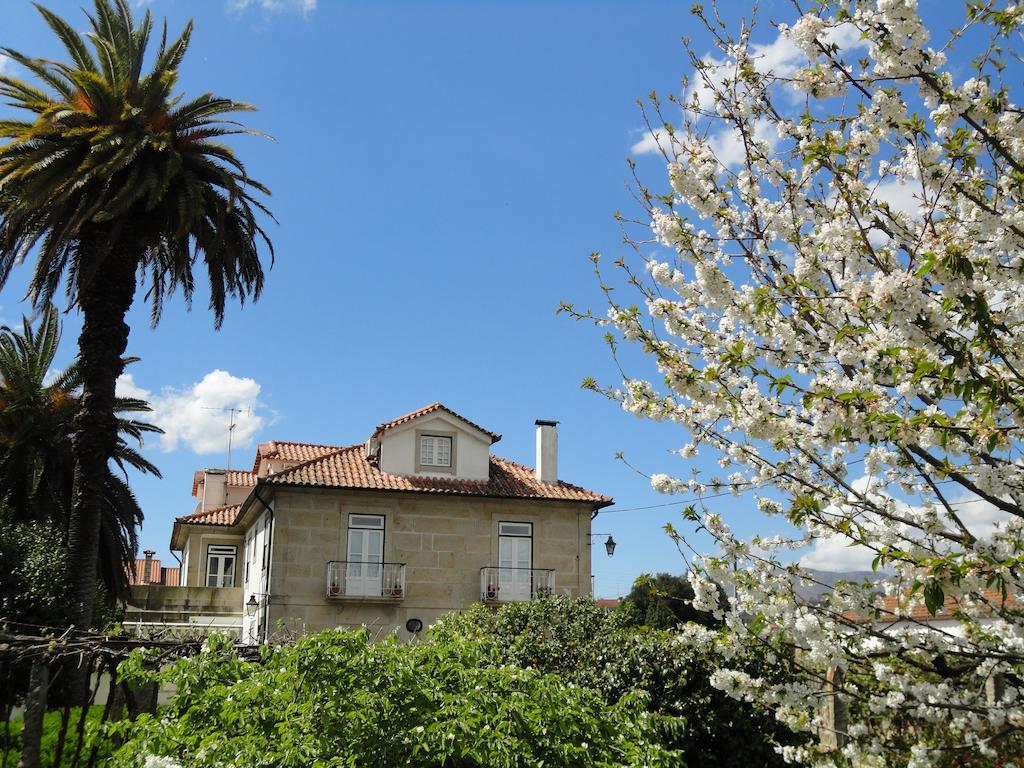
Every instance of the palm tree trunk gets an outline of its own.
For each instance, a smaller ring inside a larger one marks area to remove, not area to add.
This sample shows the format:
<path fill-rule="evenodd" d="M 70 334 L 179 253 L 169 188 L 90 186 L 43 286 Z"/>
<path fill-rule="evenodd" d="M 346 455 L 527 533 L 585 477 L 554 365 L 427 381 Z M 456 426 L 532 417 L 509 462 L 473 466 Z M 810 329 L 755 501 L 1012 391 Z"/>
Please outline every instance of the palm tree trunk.
<path fill-rule="evenodd" d="M 136 285 L 136 263 L 134 249 L 127 247 L 130 240 L 122 233 L 118 244 L 109 250 L 95 276 L 79 288 L 78 301 L 83 314 L 83 325 L 79 340 L 79 363 L 83 387 L 81 406 L 75 422 L 74 449 L 74 488 L 69 530 L 69 568 L 74 600 L 74 624 L 81 629 L 89 629 L 92 623 L 97 582 L 99 544 L 103 491 L 103 479 L 116 444 L 117 432 L 114 405 L 116 379 L 121 374 L 129 330 L 125 317 L 134 296 Z M 83 239 L 83 246 L 93 245 Z"/>

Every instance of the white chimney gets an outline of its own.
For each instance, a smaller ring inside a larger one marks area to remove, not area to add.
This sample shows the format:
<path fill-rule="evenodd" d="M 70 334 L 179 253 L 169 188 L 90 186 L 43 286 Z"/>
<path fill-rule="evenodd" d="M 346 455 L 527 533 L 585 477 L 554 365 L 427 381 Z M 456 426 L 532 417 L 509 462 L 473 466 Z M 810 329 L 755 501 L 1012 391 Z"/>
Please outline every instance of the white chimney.
<path fill-rule="evenodd" d="M 227 496 L 226 479 L 226 474 L 225 470 L 219 469 L 206 469 L 204 475 L 202 507 L 203 511 L 226 505 Z"/>
<path fill-rule="evenodd" d="M 536 479 L 543 483 L 554 483 L 558 481 L 557 464 L 557 421 L 537 420 L 535 423 L 537 427 L 536 436 Z"/>

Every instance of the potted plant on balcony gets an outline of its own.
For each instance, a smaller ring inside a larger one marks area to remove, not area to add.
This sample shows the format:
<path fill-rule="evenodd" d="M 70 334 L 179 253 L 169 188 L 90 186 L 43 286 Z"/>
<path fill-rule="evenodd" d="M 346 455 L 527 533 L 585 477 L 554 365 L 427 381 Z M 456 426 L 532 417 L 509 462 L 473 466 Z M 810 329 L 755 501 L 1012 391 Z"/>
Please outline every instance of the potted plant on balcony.
<path fill-rule="evenodd" d="M 393 584 L 390 591 L 390 595 L 394 598 L 401 598 L 403 595 L 403 587 L 401 583 L 396 580 Z"/>
<path fill-rule="evenodd" d="M 489 583 L 486 589 L 485 594 L 485 598 L 488 600 L 493 600 L 497 599 L 498 591 L 499 588 L 494 583 Z"/>
<path fill-rule="evenodd" d="M 329 585 L 329 596 L 338 596 L 341 592 L 341 588 L 340 584 L 332 581 Z"/>

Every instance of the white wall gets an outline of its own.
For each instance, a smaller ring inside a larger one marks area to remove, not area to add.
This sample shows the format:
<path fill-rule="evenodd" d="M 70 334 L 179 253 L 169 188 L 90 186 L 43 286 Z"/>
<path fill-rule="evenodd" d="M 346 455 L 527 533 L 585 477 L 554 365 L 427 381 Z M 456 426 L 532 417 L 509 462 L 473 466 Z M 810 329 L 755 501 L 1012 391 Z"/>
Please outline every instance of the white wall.
<path fill-rule="evenodd" d="M 179 585 L 183 587 L 186 586 L 192 586 L 189 582 L 188 578 L 190 550 L 189 541 L 190 537 L 187 537 L 182 552 L 182 563 L 180 573 L 180 578 Z"/>
<path fill-rule="evenodd" d="M 264 615 L 268 582 L 267 571 L 269 567 L 270 523 L 270 514 L 265 511 L 257 517 L 247 531 L 244 540 L 244 561 L 243 568 L 247 568 L 248 578 L 243 570 L 243 642 L 252 643 L 259 642 L 259 631 Z M 255 596 L 260 608 L 251 618 L 244 607 L 251 596 Z"/>
<path fill-rule="evenodd" d="M 490 436 L 470 427 L 460 420 L 443 413 L 437 413 L 417 419 L 386 431 L 381 438 L 381 451 L 380 468 L 385 473 L 402 475 L 439 476 L 449 476 L 448 472 L 432 471 L 416 471 L 416 441 L 417 431 L 426 432 L 456 433 L 455 446 L 455 471 L 450 476 L 461 479 L 487 480 L 489 475 Z"/>

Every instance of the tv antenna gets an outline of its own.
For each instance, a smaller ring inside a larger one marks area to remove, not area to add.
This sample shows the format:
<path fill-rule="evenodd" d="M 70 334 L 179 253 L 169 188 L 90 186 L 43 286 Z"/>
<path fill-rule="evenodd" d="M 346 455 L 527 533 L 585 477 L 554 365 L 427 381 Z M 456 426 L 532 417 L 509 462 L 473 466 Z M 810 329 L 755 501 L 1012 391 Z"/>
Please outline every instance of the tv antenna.
<path fill-rule="evenodd" d="M 224 407 L 220 408 L 212 407 L 203 407 L 204 410 L 208 410 L 226 412 L 229 414 L 227 447 L 227 464 L 226 469 L 231 470 L 231 465 L 233 434 L 234 430 L 237 425 L 235 416 L 243 413 L 247 415 L 251 413 L 251 408 L 231 407 Z"/>

